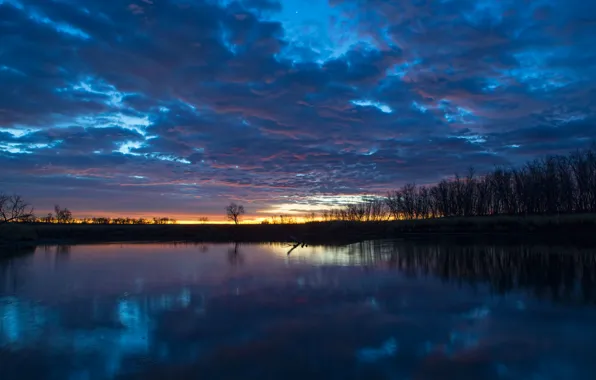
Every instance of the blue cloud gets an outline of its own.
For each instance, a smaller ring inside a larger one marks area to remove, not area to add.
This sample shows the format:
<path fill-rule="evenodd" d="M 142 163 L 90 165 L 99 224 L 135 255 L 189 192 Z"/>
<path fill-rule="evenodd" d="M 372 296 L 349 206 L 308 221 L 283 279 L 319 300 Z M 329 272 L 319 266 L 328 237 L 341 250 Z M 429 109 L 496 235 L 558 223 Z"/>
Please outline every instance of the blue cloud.
<path fill-rule="evenodd" d="M 0 71 L 0 168 L 8 190 L 23 192 L 40 210 L 60 201 L 84 209 L 92 198 L 96 208 L 106 207 L 114 198 L 123 199 L 121 207 L 135 211 L 157 207 L 182 213 L 189 211 L 189 202 L 208 212 L 219 212 L 227 198 L 253 203 L 255 210 L 286 202 L 288 193 L 301 202 L 318 197 L 359 194 L 365 189 L 382 192 L 408 181 L 429 183 L 475 163 L 480 171 L 498 164 L 517 164 L 537 155 L 567 151 L 590 144 L 596 135 L 593 125 L 596 109 L 596 54 L 592 48 L 596 22 L 588 16 L 596 13 L 595 5 L 582 1 L 542 0 L 526 4 L 511 0 L 388 1 L 206 0 L 187 2 L 177 0 L 113 2 L 97 0 L 0 0 L 0 33 L 3 37 Z M 49 188 L 43 197 L 26 189 L 42 183 Z"/>

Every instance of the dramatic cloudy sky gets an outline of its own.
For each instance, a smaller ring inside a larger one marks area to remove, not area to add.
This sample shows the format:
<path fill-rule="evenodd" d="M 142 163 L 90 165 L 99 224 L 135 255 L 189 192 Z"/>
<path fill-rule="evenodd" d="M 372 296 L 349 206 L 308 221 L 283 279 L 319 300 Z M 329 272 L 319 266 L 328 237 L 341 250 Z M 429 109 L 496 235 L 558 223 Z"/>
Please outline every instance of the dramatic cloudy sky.
<path fill-rule="evenodd" d="M 70 207 L 76 215 L 173 215 L 190 220 L 198 214 L 221 215 L 224 205 L 232 200 L 244 203 L 251 214 L 310 206 L 316 208 L 341 196 L 384 192 L 409 181 L 428 184 L 474 164 L 480 172 L 496 165 L 515 165 L 542 154 L 564 152 L 589 145 L 596 135 L 594 120 L 596 111 L 596 1 L 575 0 L 237 0 L 0 0 L 0 190 L 21 193 L 42 212 L 57 203 Z"/>

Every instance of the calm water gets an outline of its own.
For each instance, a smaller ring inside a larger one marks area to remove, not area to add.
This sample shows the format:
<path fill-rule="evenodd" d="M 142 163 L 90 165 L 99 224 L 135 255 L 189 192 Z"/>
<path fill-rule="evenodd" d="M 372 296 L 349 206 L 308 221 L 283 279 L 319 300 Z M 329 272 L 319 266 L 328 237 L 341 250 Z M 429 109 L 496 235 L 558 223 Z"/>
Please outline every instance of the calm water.
<path fill-rule="evenodd" d="M 593 379 L 596 372 L 596 252 L 524 246 L 468 246 L 388 241 L 363 243 L 345 247 L 299 247 L 288 256 L 286 245 L 115 245 L 40 247 L 32 254 L 0 262 L 0 379 L 48 379 L 71 380 L 107 379 L 385 379 Z"/>

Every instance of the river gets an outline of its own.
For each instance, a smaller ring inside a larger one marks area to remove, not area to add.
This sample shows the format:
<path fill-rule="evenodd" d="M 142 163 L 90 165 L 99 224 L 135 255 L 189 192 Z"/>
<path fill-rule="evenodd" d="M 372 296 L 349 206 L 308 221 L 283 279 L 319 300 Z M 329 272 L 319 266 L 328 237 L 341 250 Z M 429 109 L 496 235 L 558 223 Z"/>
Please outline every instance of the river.
<path fill-rule="evenodd" d="M 464 379 L 591 379 L 596 370 L 596 251 L 542 246 L 462 244 L 418 241 L 372 241 L 340 247 L 297 247 L 288 255 L 289 246 L 281 244 L 122 244 L 37 247 L 33 252 L 0 261 L 0 378 L 4 380 L 46 379 L 67 380 L 124 379 Z"/>

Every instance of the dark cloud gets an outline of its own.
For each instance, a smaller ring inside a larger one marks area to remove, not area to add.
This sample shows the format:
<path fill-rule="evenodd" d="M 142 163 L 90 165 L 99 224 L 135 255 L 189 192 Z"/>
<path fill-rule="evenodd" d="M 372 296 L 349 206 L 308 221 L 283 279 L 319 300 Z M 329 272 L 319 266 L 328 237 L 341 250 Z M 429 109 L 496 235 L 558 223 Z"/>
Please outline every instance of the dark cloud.
<path fill-rule="evenodd" d="M 563 152 L 588 145 L 596 136 L 593 122 L 596 111 L 596 53 L 592 47 L 596 24 L 590 17 L 596 10 L 591 2 L 551 0 L 532 1 L 404 0 L 339 1 L 267 0 L 132 0 L 125 2 L 94 0 L 0 0 L 0 168 L 5 190 L 22 192 L 42 210 L 55 202 L 70 203 L 75 210 L 184 213 L 195 212 L 219 213 L 227 199 L 249 202 L 254 212 L 274 204 L 337 201 L 333 196 L 385 191 L 406 182 L 429 183 L 475 164 L 480 172 L 496 165 L 515 165 L 548 152 Z"/>

